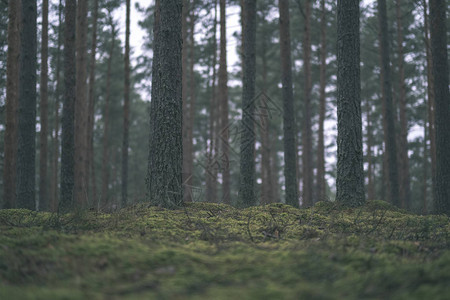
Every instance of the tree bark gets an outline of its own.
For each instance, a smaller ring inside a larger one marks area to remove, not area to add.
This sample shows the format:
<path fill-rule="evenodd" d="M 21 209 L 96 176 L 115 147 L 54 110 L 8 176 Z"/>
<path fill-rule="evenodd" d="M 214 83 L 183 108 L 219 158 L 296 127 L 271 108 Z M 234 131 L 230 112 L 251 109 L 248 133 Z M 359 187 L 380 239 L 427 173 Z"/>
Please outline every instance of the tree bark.
<path fill-rule="evenodd" d="M 15 208 L 16 204 L 16 170 L 17 154 L 17 114 L 19 91 L 19 68 L 20 46 L 20 31 L 21 1 L 8 1 L 8 16 L 9 20 L 8 27 L 7 74 L 6 101 L 6 124 L 4 145 L 5 147 L 5 161 L 3 177 L 4 179 L 4 208 Z"/>
<path fill-rule="evenodd" d="M 189 109 L 188 114 L 189 114 L 187 127 L 188 129 L 188 148 L 182 151 L 186 151 L 188 156 L 187 169 L 189 177 L 185 183 L 189 194 L 189 198 L 185 193 L 184 195 L 185 199 L 189 201 L 195 201 L 192 194 L 193 176 L 194 172 L 193 167 L 194 156 L 193 143 L 193 135 L 195 115 L 196 90 L 195 85 L 195 73 L 194 69 L 195 61 L 195 41 L 194 37 L 195 29 L 195 22 L 196 18 L 194 1 L 190 10 L 190 21 L 189 44 L 189 76 L 190 80 L 189 95 Z"/>
<path fill-rule="evenodd" d="M 230 195 L 230 171 L 229 164 L 230 160 L 229 153 L 229 141 L 228 118 L 228 84 L 226 40 L 226 0 L 220 0 L 220 52 L 218 81 L 218 88 L 220 108 L 220 128 L 221 150 L 219 159 L 222 163 L 221 167 L 222 179 L 222 202 L 226 204 L 231 204 Z"/>
<path fill-rule="evenodd" d="M 76 0 L 66 0 L 65 10 L 64 51 L 64 100 L 63 105 L 62 128 L 61 161 L 61 195 L 59 209 L 60 212 L 67 212 L 71 210 L 73 206 L 74 169 L 74 108 L 76 92 L 75 47 L 76 10 Z"/>
<path fill-rule="evenodd" d="M 384 127 L 384 136 L 386 147 L 386 151 L 388 167 L 389 199 L 391 203 L 397 206 L 400 206 L 397 155 L 395 120 L 395 114 L 392 97 L 391 76 L 388 36 L 386 0 L 377 0 L 378 4 L 379 33 L 382 87 L 382 98 L 384 103 L 383 117 L 386 124 Z"/>
<path fill-rule="evenodd" d="M 321 16 L 320 33 L 320 74 L 319 117 L 318 147 L 317 168 L 317 200 L 320 201 L 326 200 L 325 168 L 325 158 L 324 135 L 324 124 L 326 113 L 326 95 L 325 91 L 326 85 L 326 58 L 327 54 L 326 31 L 327 24 L 326 15 L 325 0 L 321 0 L 320 3 Z"/>
<path fill-rule="evenodd" d="M 130 13 L 131 5 L 130 0 L 126 0 L 126 31 L 125 44 L 124 67 L 125 76 L 124 81 L 124 89 L 123 130 L 122 160 L 122 207 L 126 206 L 127 202 L 128 194 L 128 159 L 129 137 L 129 131 L 130 89 Z"/>
<path fill-rule="evenodd" d="M 399 74 L 399 104 L 400 126 L 400 135 L 399 152 L 400 160 L 399 164 L 400 170 L 399 169 L 400 179 L 400 188 L 399 193 L 403 209 L 404 208 L 410 208 L 410 178 L 408 152 L 408 128 L 406 112 L 406 105 L 407 105 L 405 80 L 404 61 L 403 38 L 403 30 L 401 8 L 401 0 L 396 0 L 397 33 Z"/>
<path fill-rule="evenodd" d="M 37 51 L 37 6 L 36 1 L 30 0 L 22 0 L 21 26 L 20 61 L 20 70 L 18 112 L 18 139 L 17 172 L 17 207 L 35 210 L 35 183 L 36 129 L 36 67 L 37 63 L 36 59 Z"/>
<path fill-rule="evenodd" d="M 89 188 L 89 180 L 91 185 L 92 190 L 91 197 L 92 201 L 94 204 L 98 202 L 97 193 L 97 188 L 95 172 L 94 150 L 93 139 L 94 128 L 95 98 L 95 84 L 96 80 L 95 76 L 96 70 L 97 34 L 98 19 L 99 1 L 95 0 L 94 2 L 92 28 L 92 37 L 91 46 L 89 83 L 88 98 L 89 96 L 88 105 L 87 134 L 87 153 L 86 176 L 86 183 Z"/>
<path fill-rule="evenodd" d="M 430 18 L 432 65 L 432 69 L 434 82 L 435 110 L 436 152 L 436 171 L 434 209 L 436 213 L 444 213 L 450 215 L 450 121 L 450 104 L 449 75 L 447 45 L 446 12 L 446 0 L 430 0 Z"/>
<path fill-rule="evenodd" d="M 172 208 L 182 205 L 183 201 L 182 173 L 183 159 L 182 126 L 183 117 L 182 112 L 182 0 L 166 0 L 160 2 L 160 19 L 159 30 L 155 30 L 157 34 L 155 37 L 158 51 L 157 58 L 154 62 L 152 85 L 152 101 L 150 115 L 151 119 L 150 126 L 149 154 L 147 183 L 148 199 L 154 205 Z"/>
<path fill-rule="evenodd" d="M 188 40 L 189 36 L 188 29 L 189 0 L 183 0 L 182 15 L 182 99 L 183 105 L 182 109 L 183 121 L 184 126 L 182 127 L 183 141 L 183 188 L 184 202 L 188 202 L 192 201 L 191 196 L 191 191 L 189 181 L 192 175 L 189 168 L 192 157 L 189 146 L 189 130 L 188 125 L 190 124 L 189 117 L 189 85 L 188 79 L 189 63 Z"/>
<path fill-rule="evenodd" d="M 338 65 L 337 82 L 337 102 L 338 134 L 337 141 L 338 149 L 337 158 L 336 201 L 344 205 L 353 207 L 363 205 L 365 200 L 363 160 L 362 137 L 362 125 L 360 91 L 360 49 L 359 26 L 359 0 L 338 0 L 337 7 L 337 61 Z"/>
<path fill-rule="evenodd" d="M 254 112 L 255 108 L 255 88 L 256 66 L 255 46 L 256 40 L 256 0 L 244 1 L 244 7 L 243 42 L 243 82 L 242 105 L 242 126 L 241 133 L 240 156 L 240 173 L 239 206 L 246 207 L 256 205 L 255 184 L 255 120 Z"/>
<path fill-rule="evenodd" d="M 367 101 L 366 107 L 367 129 L 367 157 L 368 167 L 367 171 L 368 175 L 367 174 L 368 180 L 368 199 L 370 200 L 374 200 L 375 198 L 375 191 L 373 171 L 372 147 L 373 143 L 372 129 L 372 125 L 371 120 L 372 122 L 371 107 L 369 101 Z"/>
<path fill-rule="evenodd" d="M 280 23 L 280 45 L 281 65 L 282 79 L 281 77 L 282 86 L 283 108 L 283 120 L 284 142 L 284 169 L 285 181 L 286 203 L 295 207 L 299 206 L 296 164 L 295 120 L 294 113 L 292 77 L 290 34 L 289 19 L 289 4 L 288 0 L 279 0 L 278 5 L 279 5 Z"/>

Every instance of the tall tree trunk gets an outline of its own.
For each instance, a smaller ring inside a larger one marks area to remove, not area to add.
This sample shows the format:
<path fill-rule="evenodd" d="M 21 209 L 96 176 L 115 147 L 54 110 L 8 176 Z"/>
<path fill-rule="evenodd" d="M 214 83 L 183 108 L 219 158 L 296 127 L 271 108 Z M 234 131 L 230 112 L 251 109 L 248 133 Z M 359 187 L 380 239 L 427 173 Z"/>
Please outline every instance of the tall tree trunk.
<path fill-rule="evenodd" d="M 36 1 L 30 0 L 22 0 L 22 20 L 20 52 L 20 67 L 19 96 L 18 107 L 19 111 L 18 118 L 18 139 L 17 172 L 17 204 L 18 208 L 35 209 L 35 164 L 36 148 L 35 144 L 36 132 L 36 74 L 37 34 L 37 6 Z"/>
<path fill-rule="evenodd" d="M 87 153 L 86 176 L 86 183 L 89 188 L 89 180 L 91 185 L 92 190 L 91 197 L 93 204 L 97 203 L 98 200 L 97 195 L 97 188 L 95 172 L 94 150 L 93 137 L 95 121 L 94 119 L 95 109 L 95 84 L 96 80 L 95 76 L 96 70 L 96 61 L 97 39 L 98 14 L 99 6 L 99 1 L 95 0 L 93 10 L 92 33 L 92 37 L 91 46 L 89 83 L 88 98 L 89 98 L 88 103 L 87 136 Z"/>
<path fill-rule="evenodd" d="M 383 117 L 386 124 L 384 127 L 384 136 L 386 147 L 386 151 L 389 171 L 388 172 L 388 179 L 390 191 L 389 194 L 389 199 L 391 203 L 397 206 L 400 206 L 397 155 L 395 122 L 395 114 L 392 97 L 391 76 L 389 52 L 387 17 L 386 0 L 377 0 L 378 4 L 379 33 L 382 87 L 382 97 L 385 104 L 384 107 Z"/>
<path fill-rule="evenodd" d="M 280 196 L 279 193 L 279 175 L 278 154 L 276 148 L 274 147 L 271 152 L 270 166 L 272 171 L 271 172 L 271 179 L 270 177 L 272 189 L 271 193 L 272 201 L 273 202 L 277 203 L 281 202 Z M 276 132 L 275 132 L 268 138 L 272 141 L 272 145 L 276 145 L 279 141 Z"/>
<path fill-rule="evenodd" d="M 4 145 L 5 147 L 5 160 L 3 177 L 4 181 L 4 208 L 15 208 L 16 204 L 16 181 L 17 141 L 17 112 L 19 92 L 19 68 L 20 46 L 20 31 L 21 1 L 8 1 L 8 16 L 9 20 L 8 27 L 7 74 L 6 101 L 6 124 Z"/>
<path fill-rule="evenodd" d="M 425 118 L 424 131 L 423 150 L 423 168 L 422 189 L 422 214 L 427 214 L 428 212 L 428 207 L 427 209 L 428 203 L 427 199 L 428 195 L 428 150 L 427 143 L 428 139 L 427 130 L 428 129 L 426 123 L 427 125 L 426 115 Z"/>
<path fill-rule="evenodd" d="M 226 204 L 231 204 L 230 195 L 230 173 L 229 162 L 230 162 L 229 151 L 228 108 L 228 84 L 226 40 L 226 0 L 220 0 L 220 52 L 218 81 L 220 110 L 220 132 L 221 146 L 220 161 L 223 162 L 221 167 L 222 175 L 222 202 Z"/>
<path fill-rule="evenodd" d="M 240 175 L 239 200 L 239 205 L 246 207 L 256 205 L 255 184 L 255 120 L 254 116 L 255 104 L 254 100 L 255 92 L 256 62 L 255 52 L 256 34 L 256 0 L 244 1 L 244 10 L 243 42 L 243 83 L 242 106 L 242 125 L 241 134 L 240 157 Z"/>
<path fill-rule="evenodd" d="M 284 156 L 284 169 L 285 181 L 286 203 L 295 207 L 299 206 L 296 163 L 295 122 L 293 96 L 292 76 L 291 55 L 289 17 L 289 4 L 288 0 L 280 0 L 278 3 L 279 7 L 280 37 L 281 74 L 283 105 Z"/>
<path fill-rule="evenodd" d="M 40 161 L 39 184 L 39 210 L 44 211 L 48 210 L 47 177 L 47 151 L 48 138 L 47 140 L 48 132 L 48 9 L 48 0 L 43 0 L 42 7 L 42 30 L 41 53 L 41 63 L 40 86 L 40 96 L 41 100 L 40 107 L 41 118 L 40 123 L 41 123 L 40 138 Z"/>
<path fill-rule="evenodd" d="M 397 33 L 398 53 L 399 75 L 399 85 L 400 89 L 399 94 L 399 103 L 400 125 L 400 135 L 399 152 L 400 160 L 399 164 L 400 170 L 399 169 L 400 179 L 400 188 L 399 192 L 402 203 L 402 207 L 406 208 L 410 208 L 410 178 L 408 152 L 408 142 L 407 138 L 408 134 L 408 128 L 406 112 L 406 94 L 405 79 L 403 45 L 403 30 L 401 8 L 401 0 L 396 0 Z"/>
<path fill-rule="evenodd" d="M 209 123 L 210 133 L 210 142 L 208 154 L 208 162 L 206 178 L 207 182 L 206 193 L 206 197 L 207 201 L 212 202 L 217 202 L 217 168 L 215 163 L 217 154 L 217 134 L 219 126 L 218 118 L 220 115 L 219 106 L 217 102 L 216 91 L 216 75 L 217 53 L 217 39 L 216 35 L 217 27 L 217 0 L 214 0 L 214 10 L 213 41 L 213 53 L 212 66 L 213 70 L 211 88 L 210 113 Z"/>
<path fill-rule="evenodd" d="M 367 101 L 366 107 L 367 129 L 367 157 L 368 167 L 367 171 L 368 175 L 367 174 L 368 180 L 368 199 L 370 200 L 374 200 L 375 198 L 375 191 L 373 171 L 372 144 L 373 146 L 372 125 L 371 120 L 372 122 L 371 107 L 369 101 Z"/>
<path fill-rule="evenodd" d="M 129 136 L 130 93 L 130 13 L 131 5 L 130 0 L 126 0 L 126 30 L 125 45 L 124 68 L 125 72 L 124 85 L 124 89 L 123 132 L 122 159 L 122 208 L 127 204 L 128 192 L 128 158 Z"/>
<path fill-rule="evenodd" d="M 426 53 L 427 73 L 427 93 L 428 99 L 427 103 L 428 117 L 428 124 L 430 144 L 431 171 L 432 185 L 434 187 L 436 183 L 436 142 L 435 121 L 434 86 L 434 82 L 432 68 L 433 63 L 432 60 L 431 49 L 431 45 L 429 35 L 429 24 L 428 26 L 429 16 L 427 10 L 427 1 L 425 0 L 423 1 L 424 11 L 424 24 Z M 432 191 L 433 198 L 435 197 L 433 187 Z"/>
<path fill-rule="evenodd" d="M 187 186 L 190 195 L 187 199 L 184 193 L 185 200 L 194 201 L 192 193 L 193 177 L 194 172 L 193 167 L 194 156 L 193 143 L 193 132 L 195 116 L 195 103 L 196 99 L 195 76 L 194 66 L 195 64 L 195 41 L 194 37 L 195 29 L 195 19 L 196 21 L 194 1 L 190 10 L 190 21 L 189 44 L 189 76 L 190 80 L 189 97 L 189 109 L 188 114 L 189 114 L 187 127 L 188 131 L 188 148 L 184 150 L 188 153 L 187 169 L 189 176 L 188 180 L 184 182 Z"/>
<path fill-rule="evenodd" d="M 149 155 L 147 184 L 149 201 L 153 204 L 168 208 L 179 207 L 183 201 L 182 172 L 183 159 L 182 126 L 182 47 L 182 0 L 165 0 L 160 2 L 160 30 L 154 30 L 158 33 L 155 37 L 157 44 L 158 56 L 155 62 L 157 66 L 151 70 L 159 73 L 156 77 L 153 72 L 152 84 L 152 97 L 156 97 L 152 101 L 150 115 L 151 120 L 150 125 Z M 156 86 L 156 91 L 153 90 Z"/>
<path fill-rule="evenodd" d="M 109 174 L 109 166 L 108 168 L 109 157 L 109 110 L 111 94 L 110 94 L 112 66 L 113 57 L 116 37 L 116 33 L 117 34 L 114 22 L 112 18 L 111 12 L 109 12 L 109 24 L 111 28 L 111 43 L 108 55 L 107 71 L 106 86 L 106 90 L 105 103 L 103 115 L 104 121 L 104 128 L 102 144 L 102 184 L 101 205 L 104 209 L 108 204 L 108 196 Z"/>
<path fill-rule="evenodd" d="M 310 34 L 311 3 L 310 0 L 305 0 L 304 23 L 303 57 L 304 75 L 304 90 L 303 122 L 302 145 L 302 168 L 303 190 L 302 197 L 304 206 L 308 207 L 314 204 L 313 193 L 313 173 L 312 150 L 311 112 L 311 39 Z"/>
<path fill-rule="evenodd" d="M 183 125 L 182 129 L 183 139 L 183 188 L 184 202 L 188 202 L 192 201 L 191 196 L 191 191 L 189 181 L 192 175 L 189 169 L 190 161 L 192 157 L 189 147 L 189 131 L 188 124 L 190 124 L 189 117 L 189 85 L 188 78 L 189 64 L 188 41 L 189 35 L 188 30 L 189 0 L 183 0 L 182 15 L 182 103 L 182 107 Z"/>
<path fill-rule="evenodd" d="M 61 166 L 61 196 L 60 200 L 59 211 L 64 212 L 70 211 L 73 206 L 74 169 L 74 111 L 76 87 L 75 84 L 76 75 L 75 68 L 75 39 L 76 17 L 76 0 L 66 0 L 65 10 L 64 51 L 64 96 L 62 122 Z"/>
<path fill-rule="evenodd" d="M 77 10 L 76 35 L 76 91 L 75 114 L 75 134 L 74 139 L 75 143 L 74 154 L 74 171 L 75 175 L 74 180 L 74 202 L 77 207 L 84 208 L 87 206 L 87 184 L 86 180 L 87 140 L 87 108 L 88 104 L 86 84 L 87 74 L 87 55 L 86 51 L 87 29 L 87 0 L 78 0 Z"/>
<path fill-rule="evenodd" d="M 56 83 L 54 105 L 54 126 L 52 142 L 53 150 L 53 156 L 51 166 L 51 170 L 52 178 L 51 183 L 50 208 L 51 212 L 56 212 L 58 208 L 58 173 L 59 151 L 59 107 L 61 91 L 60 84 L 61 86 L 61 46 L 62 21 L 62 8 L 63 10 L 62 0 L 60 0 L 58 8 L 58 29 L 57 46 L 56 69 Z"/>
<path fill-rule="evenodd" d="M 430 0 L 430 19 L 431 41 L 431 48 L 433 67 L 435 112 L 436 150 L 436 171 L 434 209 L 436 213 L 444 213 L 450 215 L 450 121 L 450 104 L 449 75 L 447 45 L 446 10 L 446 0 Z"/>
<path fill-rule="evenodd" d="M 336 201 L 347 206 L 359 206 L 364 204 L 365 200 L 363 160 L 362 137 L 362 125 L 360 91 L 360 49 L 359 26 L 359 0 L 338 0 L 337 7 L 337 61 L 338 65 L 337 80 L 337 102 L 338 134 L 337 141 L 338 149 L 337 158 Z"/>
<path fill-rule="evenodd" d="M 320 201 L 326 200 L 325 168 L 325 158 L 324 135 L 324 125 L 326 113 L 326 95 L 325 91 L 326 85 L 326 58 L 327 54 L 326 33 L 326 29 L 327 25 L 326 16 L 325 0 L 321 0 L 320 3 L 321 14 L 320 35 L 320 74 L 319 117 L 318 149 L 317 166 L 317 200 Z"/>

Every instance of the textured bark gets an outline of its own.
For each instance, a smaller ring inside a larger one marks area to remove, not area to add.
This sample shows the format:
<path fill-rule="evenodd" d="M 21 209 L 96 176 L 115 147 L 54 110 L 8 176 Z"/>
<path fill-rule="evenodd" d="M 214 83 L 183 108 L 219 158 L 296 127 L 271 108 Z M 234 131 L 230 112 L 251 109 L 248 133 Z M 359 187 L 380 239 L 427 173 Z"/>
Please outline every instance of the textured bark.
<path fill-rule="evenodd" d="M 189 88 L 189 108 L 188 115 L 189 113 L 188 121 L 189 123 L 182 127 L 188 127 L 188 138 L 187 149 L 183 148 L 183 153 L 187 152 L 188 159 L 187 164 L 187 173 L 189 174 L 189 178 L 184 183 L 187 187 L 189 194 L 189 198 L 185 193 L 184 196 L 185 200 L 190 201 L 194 201 L 192 196 L 193 174 L 193 163 L 194 159 L 193 140 L 193 136 L 195 113 L 196 91 L 195 84 L 195 74 L 194 70 L 195 58 L 195 41 L 194 37 L 195 29 L 195 9 L 196 9 L 193 2 L 190 11 L 190 21 L 189 44 L 189 77 L 190 81 Z"/>
<path fill-rule="evenodd" d="M 374 200 L 375 198 L 375 191 L 374 180 L 373 171 L 372 148 L 373 142 L 372 129 L 372 125 L 371 106 L 368 100 L 367 103 L 366 107 L 367 129 L 367 157 L 368 167 L 367 171 L 368 183 L 367 189 L 368 193 L 368 199 L 370 200 Z"/>
<path fill-rule="evenodd" d="M 99 1 L 95 0 L 93 9 L 92 34 L 91 48 L 89 74 L 88 107 L 87 132 L 87 153 L 86 168 L 86 183 L 89 188 L 89 181 L 92 189 L 91 194 L 92 203 L 96 204 L 98 200 L 97 195 L 97 188 L 95 172 L 94 151 L 93 139 L 94 127 L 95 97 L 95 84 L 96 80 L 95 76 L 96 70 L 97 35 Z"/>
<path fill-rule="evenodd" d="M 226 0 L 220 0 L 220 50 L 218 82 L 218 88 L 220 111 L 220 132 L 221 146 L 220 161 L 223 162 L 221 167 L 222 177 L 222 202 L 226 204 L 231 204 L 230 195 L 230 169 L 228 164 L 230 160 L 229 153 L 228 107 L 228 84 L 226 40 Z"/>
<path fill-rule="evenodd" d="M 399 164 L 400 185 L 399 194 L 403 208 L 409 208 L 411 204 L 410 193 L 410 174 L 409 169 L 408 146 L 408 142 L 407 138 L 408 134 L 408 128 L 406 112 L 406 104 L 407 106 L 404 64 L 403 35 L 402 15 L 401 8 L 401 0 L 396 0 L 397 33 L 399 77 L 399 106 L 400 124 L 399 155 L 400 159 Z"/>
<path fill-rule="evenodd" d="M 56 212 L 58 208 L 58 173 L 59 151 L 59 107 L 61 91 L 60 84 L 61 86 L 61 49 L 62 18 L 62 0 L 60 0 L 58 10 L 58 30 L 57 45 L 56 68 L 56 84 L 54 100 L 54 124 L 52 140 L 53 154 L 51 165 L 51 172 L 52 178 L 51 182 L 50 205 L 50 212 Z"/>
<path fill-rule="evenodd" d="M 284 171 L 285 181 L 286 203 L 295 207 L 299 206 L 296 164 L 295 122 L 293 97 L 292 74 L 290 36 L 289 29 L 289 4 L 288 0 L 279 0 L 278 5 L 279 5 L 280 23 L 280 38 L 281 74 L 283 105 L 283 120 L 284 142 Z"/>
<path fill-rule="evenodd" d="M 450 215 L 450 121 L 450 104 L 449 75 L 447 45 L 446 10 L 446 0 L 430 0 L 430 20 L 431 42 L 431 49 L 433 65 L 432 69 L 434 82 L 435 110 L 436 152 L 436 171 L 434 208 L 436 213 L 444 213 Z"/>
<path fill-rule="evenodd" d="M 147 186 L 148 190 L 148 199 L 152 204 L 169 208 L 177 207 L 183 204 L 182 170 L 183 161 L 182 126 L 182 29 L 181 21 L 182 17 L 182 0 L 166 0 L 160 2 L 160 28 L 157 32 L 156 41 L 158 45 L 158 58 L 152 63 L 157 64 L 153 69 L 158 75 L 153 74 L 153 89 L 156 83 L 156 94 L 152 89 L 152 102 L 150 114 L 151 119 L 150 126 L 149 154 Z"/>
<path fill-rule="evenodd" d="M 254 100 L 255 92 L 256 62 L 255 50 L 256 36 L 256 0 L 248 0 L 244 2 L 244 9 L 243 44 L 243 82 L 242 105 L 242 120 L 240 154 L 240 168 L 239 205 L 245 207 L 256 205 L 255 184 L 255 116 L 254 117 L 255 104 Z"/>
<path fill-rule="evenodd" d="M 74 203 L 79 208 L 83 208 L 87 207 L 87 184 L 86 179 L 87 141 L 87 114 L 88 110 L 87 85 L 87 55 L 86 51 L 87 31 L 87 0 L 78 0 L 77 10 L 76 39 L 76 91 L 75 114 L 75 133 L 74 140 L 75 144 L 74 151 L 74 171 L 75 175 L 74 180 Z"/>
<path fill-rule="evenodd" d="M 48 132 L 48 0 L 43 0 L 42 7 L 42 30 L 41 53 L 41 63 L 40 86 L 40 96 L 41 100 L 40 105 L 41 122 L 40 139 L 40 145 L 39 190 L 39 210 L 44 211 L 48 210 L 48 198 L 47 189 L 48 185 L 47 174 L 47 151 L 48 139 L 47 140 Z"/>
<path fill-rule="evenodd" d="M 76 0 L 66 0 L 64 12 L 65 17 L 64 44 L 64 93 L 62 123 L 61 166 L 61 193 L 59 209 L 60 212 L 66 212 L 71 210 L 73 206 L 74 167 L 74 109 L 76 88 L 75 85 L 76 74 L 75 65 L 75 37 L 76 15 Z"/>
<path fill-rule="evenodd" d="M 213 70 L 211 86 L 210 114 L 209 123 L 209 136 L 210 142 L 208 152 L 208 162 L 206 178 L 207 183 L 206 190 L 206 199 L 210 202 L 217 202 L 217 169 L 214 165 L 215 159 L 215 155 L 217 155 L 217 148 L 218 136 L 217 132 L 219 127 L 218 116 L 220 116 L 219 106 L 217 102 L 216 91 L 216 75 L 217 53 L 217 39 L 216 35 L 217 27 L 217 0 L 214 0 L 214 9 L 213 40 L 213 51 L 212 68 Z"/>
<path fill-rule="evenodd" d="M 303 116 L 302 141 L 302 167 L 303 193 L 302 191 L 303 206 L 308 207 L 314 204 L 313 193 L 313 170 L 312 147 L 311 112 L 311 40 L 310 33 L 311 4 L 310 0 L 305 0 L 304 30 L 303 51 L 304 81 L 304 86 L 303 90 L 304 94 Z"/>
<path fill-rule="evenodd" d="M 189 35 L 188 30 L 189 0 L 183 0 L 182 15 L 182 103 L 183 101 L 182 108 L 183 122 L 184 126 L 182 127 L 183 141 L 183 190 L 184 202 L 188 202 L 192 201 L 191 196 L 191 191 L 188 183 L 192 175 L 189 168 L 190 162 L 192 157 L 189 146 L 189 131 L 188 124 L 190 124 L 189 117 L 189 84 L 188 80 L 189 62 L 188 41 Z"/>
<path fill-rule="evenodd" d="M 327 54 L 326 33 L 326 29 L 327 25 L 326 16 L 325 0 L 321 0 L 320 3 L 321 16 L 320 27 L 320 74 L 319 117 L 318 147 L 317 166 L 317 200 L 320 201 L 326 200 L 325 168 L 325 159 L 324 136 L 324 124 L 326 113 L 326 95 L 325 91 L 326 85 L 326 58 Z"/>
<path fill-rule="evenodd" d="M 8 16 L 9 20 L 8 27 L 8 42 L 7 65 L 6 107 L 6 124 L 4 146 L 5 146 L 4 167 L 3 180 L 4 178 L 4 208 L 14 208 L 16 205 L 16 174 L 17 146 L 17 112 L 19 92 L 19 72 L 20 38 L 20 20 L 21 10 L 20 1 L 8 1 Z"/>
<path fill-rule="evenodd" d="M 123 133 L 122 156 L 122 208 L 127 204 L 128 188 L 128 159 L 129 137 L 129 131 L 130 97 L 130 13 L 131 5 L 130 0 L 126 0 L 126 31 L 125 44 L 124 67 L 124 97 L 123 120 Z"/>
<path fill-rule="evenodd" d="M 19 101 L 18 102 L 18 133 L 17 178 L 17 207 L 35 210 L 35 164 L 36 148 L 35 144 L 36 132 L 36 74 L 37 34 L 37 12 L 36 1 L 30 0 L 22 0 L 21 27 L 20 60 Z"/>
<path fill-rule="evenodd" d="M 378 4 L 379 33 L 382 87 L 382 98 L 384 103 L 383 118 L 386 125 L 384 128 L 384 137 L 385 141 L 388 166 L 389 196 L 389 201 L 396 206 L 400 206 L 398 169 L 397 158 L 396 133 L 395 126 L 395 112 L 392 97 L 391 76 L 389 52 L 388 34 L 387 21 L 386 0 L 377 0 Z"/>
<path fill-rule="evenodd" d="M 360 50 L 359 27 L 359 0 L 338 0 L 337 7 L 337 61 L 338 65 L 337 84 L 337 100 L 338 134 L 337 140 L 338 150 L 336 189 L 337 187 L 336 201 L 344 205 L 353 207 L 363 205 L 365 201 L 364 180 L 362 138 L 362 125 L 360 91 Z"/>
<path fill-rule="evenodd" d="M 114 22 L 112 18 L 111 12 L 109 12 L 109 24 L 111 28 L 111 43 L 108 55 L 107 75 L 106 84 L 105 106 L 104 107 L 103 117 L 104 129 L 102 143 L 102 178 L 101 201 L 101 205 L 104 209 L 108 204 L 109 167 L 108 169 L 109 157 L 109 118 L 109 110 L 111 94 L 110 95 L 111 79 L 111 75 L 112 63 L 116 38 L 117 33 Z"/>
<path fill-rule="evenodd" d="M 436 144 L 435 121 L 434 86 L 434 82 L 432 68 L 433 62 L 432 64 L 431 45 L 429 35 L 429 24 L 428 26 L 429 16 L 427 10 L 427 1 L 425 0 L 423 1 L 424 11 L 424 28 L 425 34 L 424 34 L 426 50 L 427 76 L 427 93 L 428 99 L 427 103 L 428 117 L 428 127 L 429 131 L 430 147 L 431 169 L 432 186 L 434 187 L 436 182 Z M 435 197 L 434 193 L 435 189 L 433 187 L 433 197 Z"/>

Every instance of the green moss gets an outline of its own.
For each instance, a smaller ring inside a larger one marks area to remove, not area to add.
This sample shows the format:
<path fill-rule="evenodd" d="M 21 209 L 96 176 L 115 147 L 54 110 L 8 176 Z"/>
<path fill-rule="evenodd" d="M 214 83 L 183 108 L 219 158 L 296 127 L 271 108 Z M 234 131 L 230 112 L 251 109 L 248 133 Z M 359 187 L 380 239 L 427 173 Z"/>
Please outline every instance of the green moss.
<path fill-rule="evenodd" d="M 177 210 L 168 210 L 143 204 L 132 206 L 113 214 L 101 214 L 93 212 L 81 212 L 61 216 L 24 210 L 0 210 L 0 299 L 175 299 L 229 299 L 233 297 L 241 299 L 300 299 L 385 299 L 423 299 L 425 295 L 434 299 L 444 299 L 450 292 L 450 228 L 448 216 L 415 216 L 397 209 L 382 201 L 369 201 L 364 208 L 342 208 L 331 202 L 320 202 L 310 209 L 298 209 L 282 204 L 275 204 L 238 210 L 225 204 L 193 203 Z"/>

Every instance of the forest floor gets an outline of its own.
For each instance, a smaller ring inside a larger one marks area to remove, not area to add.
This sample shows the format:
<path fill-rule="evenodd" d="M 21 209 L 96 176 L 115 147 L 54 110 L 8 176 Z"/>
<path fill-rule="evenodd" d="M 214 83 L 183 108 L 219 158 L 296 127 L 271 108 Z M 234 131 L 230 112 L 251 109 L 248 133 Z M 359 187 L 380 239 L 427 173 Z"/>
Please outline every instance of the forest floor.
<path fill-rule="evenodd" d="M 111 214 L 84 212 L 60 216 L 54 214 L 33 212 L 26 210 L 0 210 L 0 299 L 276 299 L 449 299 L 450 291 L 450 224 L 448 216 L 417 216 L 397 209 L 382 201 L 369 201 L 365 207 L 356 209 L 343 209 L 330 202 L 321 202 L 309 209 L 296 209 L 281 203 L 239 210 L 226 205 L 201 203 L 189 204 L 180 210 L 170 210 L 139 204 Z"/>

